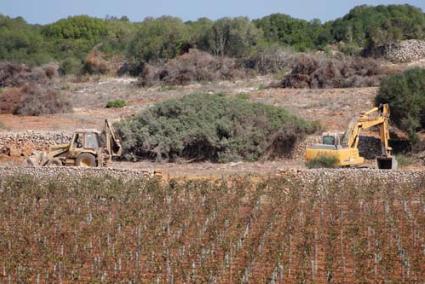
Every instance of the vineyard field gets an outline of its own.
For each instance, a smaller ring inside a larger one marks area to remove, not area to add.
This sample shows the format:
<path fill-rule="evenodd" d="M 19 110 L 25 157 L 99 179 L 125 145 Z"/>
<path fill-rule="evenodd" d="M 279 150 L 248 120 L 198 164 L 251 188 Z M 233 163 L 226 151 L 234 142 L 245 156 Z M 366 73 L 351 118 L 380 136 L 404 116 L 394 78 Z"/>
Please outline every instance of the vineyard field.
<path fill-rule="evenodd" d="M 172 180 L 168 181 L 136 179 L 128 181 L 110 177 L 86 177 L 79 179 L 52 179 L 23 176 L 13 176 L 0 180 L 0 282 L 58 283 L 62 282 L 121 283 L 304 283 L 421 283 L 425 278 L 425 192 L 422 181 L 416 186 L 399 184 L 384 186 L 376 179 L 357 185 L 351 180 L 342 180 L 338 183 L 301 182 L 296 179 L 283 177 L 264 178 L 236 177 L 214 180 Z"/>

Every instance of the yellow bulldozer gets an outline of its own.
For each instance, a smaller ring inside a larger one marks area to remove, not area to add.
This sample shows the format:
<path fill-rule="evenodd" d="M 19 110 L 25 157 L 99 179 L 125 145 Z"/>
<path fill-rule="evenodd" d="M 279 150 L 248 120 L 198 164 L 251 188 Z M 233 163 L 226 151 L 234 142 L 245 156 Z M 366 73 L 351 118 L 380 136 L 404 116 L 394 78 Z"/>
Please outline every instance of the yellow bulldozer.
<path fill-rule="evenodd" d="M 37 152 L 28 158 L 27 163 L 31 166 L 68 166 L 91 167 L 105 167 L 111 164 L 112 158 L 121 156 L 122 152 L 122 147 L 120 141 L 116 136 L 115 131 L 109 121 L 105 119 L 105 125 L 102 131 L 91 129 L 83 129 L 75 131 L 69 144 L 56 145 L 50 146 L 48 152 Z"/>
<path fill-rule="evenodd" d="M 361 113 L 359 117 L 352 120 L 347 129 L 343 135 L 336 133 L 324 133 L 322 137 L 322 143 L 309 146 L 305 153 L 305 158 L 306 162 L 325 157 L 335 160 L 335 166 L 340 167 L 360 167 L 364 164 L 365 160 L 359 153 L 358 144 L 359 146 L 360 133 L 364 130 L 374 127 L 378 127 L 381 144 L 382 155 L 377 157 L 377 165 L 379 169 L 397 169 L 397 162 L 395 158 L 392 154 L 392 149 L 389 145 L 389 124 L 390 110 L 388 104 L 384 104 L 374 108 L 367 112 Z"/>

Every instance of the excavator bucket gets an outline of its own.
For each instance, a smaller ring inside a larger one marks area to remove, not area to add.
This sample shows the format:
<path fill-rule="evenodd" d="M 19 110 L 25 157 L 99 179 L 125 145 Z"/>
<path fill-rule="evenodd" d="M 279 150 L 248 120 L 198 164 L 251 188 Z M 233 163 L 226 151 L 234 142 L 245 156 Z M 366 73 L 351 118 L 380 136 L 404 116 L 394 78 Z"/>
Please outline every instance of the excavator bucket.
<path fill-rule="evenodd" d="M 398 166 L 398 163 L 395 157 L 378 157 L 377 159 L 378 169 L 389 170 L 397 170 Z"/>

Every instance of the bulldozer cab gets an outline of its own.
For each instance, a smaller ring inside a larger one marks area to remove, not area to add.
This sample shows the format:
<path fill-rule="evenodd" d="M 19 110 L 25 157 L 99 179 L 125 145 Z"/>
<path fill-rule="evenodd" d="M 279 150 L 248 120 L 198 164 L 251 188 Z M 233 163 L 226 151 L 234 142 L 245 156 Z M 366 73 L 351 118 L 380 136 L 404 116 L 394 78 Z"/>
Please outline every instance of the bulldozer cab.
<path fill-rule="evenodd" d="M 77 130 L 74 134 L 70 144 L 70 151 L 75 152 L 91 152 L 95 153 L 99 150 L 100 146 L 99 132 L 95 130 Z"/>

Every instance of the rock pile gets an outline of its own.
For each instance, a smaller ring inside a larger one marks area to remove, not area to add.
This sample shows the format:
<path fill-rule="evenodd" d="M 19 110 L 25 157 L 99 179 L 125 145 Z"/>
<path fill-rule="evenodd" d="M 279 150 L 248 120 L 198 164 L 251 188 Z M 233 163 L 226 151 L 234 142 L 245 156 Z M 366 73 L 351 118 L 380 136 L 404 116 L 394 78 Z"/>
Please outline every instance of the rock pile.
<path fill-rule="evenodd" d="M 425 41 L 417 40 L 407 40 L 396 44 L 392 44 L 384 47 L 384 57 L 389 60 L 395 63 L 406 63 L 419 60 L 425 58 Z"/>

